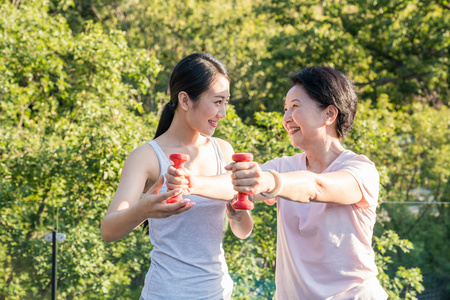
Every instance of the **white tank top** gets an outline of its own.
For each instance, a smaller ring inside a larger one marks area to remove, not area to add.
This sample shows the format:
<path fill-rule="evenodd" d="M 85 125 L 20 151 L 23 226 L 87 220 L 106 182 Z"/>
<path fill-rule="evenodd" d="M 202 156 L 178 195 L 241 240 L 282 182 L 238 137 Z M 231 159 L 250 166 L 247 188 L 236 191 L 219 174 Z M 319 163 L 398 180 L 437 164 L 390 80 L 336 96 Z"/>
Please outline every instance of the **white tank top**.
<path fill-rule="evenodd" d="M 198 300 L 231 299 L 233 284 L 226 264 L 222 242 L 226 202 L 214 200 L 190 194 L 187 198 L 196 203 L 194 207 L 183 213 L 160 219 L 148 219 L 149 225 L 149 234 L 153 249 L 151 253 L 151 265 L 145 279 L 145 284 L 140 297 L 146 300 L 154 300 L 158 299 L 171 300 L 177 299 L 182 300 L 193 299 Z M 155 151 L 159 161 L 161 174 L 165 174 L 170 163 L 165 154 L 155 141 L 148 142 Z M 224 173 L 225 162 L 220 148 L 214 138 L 207 137 L 212 143 L 216 154 L 218 165 L 218 174 Z M 159 193 L 164 192 L 168 189 L 164 183 Z"/>

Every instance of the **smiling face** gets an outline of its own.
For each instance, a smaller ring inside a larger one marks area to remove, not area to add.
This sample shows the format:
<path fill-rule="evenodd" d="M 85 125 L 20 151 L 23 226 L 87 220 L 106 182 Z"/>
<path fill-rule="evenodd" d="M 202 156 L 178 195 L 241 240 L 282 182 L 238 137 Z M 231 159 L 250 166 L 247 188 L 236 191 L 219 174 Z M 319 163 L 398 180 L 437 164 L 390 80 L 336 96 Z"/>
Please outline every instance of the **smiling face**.
<path fill-rule="evenodd" d="M 206 136 L 212 136 L 220 120 L 226 117 L 226 112 L 227 106 L 230 96 L 230 83 L 226 77 L 219 75 L 208 90 L 200 95 L 200 99 L 196 103 L 188 116 L 188 121 L 195 130 Z"/>
<path fill-rule="evenodd" d="M 285 113 L 283 117 L 283 126 L 288 132 L 291 140 L 291 144 L 296 147 L 304 150 L 309 147 L 314 146 L 326 133 L 326 111 L 320 109 L 315 101 L 311 99 L 302 86 L 296 83 L 288 92 L 286 96 L 285 107 Z"/>

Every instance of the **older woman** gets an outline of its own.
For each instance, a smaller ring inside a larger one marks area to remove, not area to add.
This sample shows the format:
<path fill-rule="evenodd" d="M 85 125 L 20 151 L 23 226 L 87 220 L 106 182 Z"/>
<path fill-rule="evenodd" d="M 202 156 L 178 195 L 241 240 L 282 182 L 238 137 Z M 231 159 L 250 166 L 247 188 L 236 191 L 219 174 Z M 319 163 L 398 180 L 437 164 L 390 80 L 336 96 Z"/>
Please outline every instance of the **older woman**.
<path fill-rule="evenodd" d="M 339 71 L 325 67 L 309 67 L 292 76 L 292 88 L 288 91 L 284 105 L 283 125 L 289 134 L 292 145 L 304 151 L 293 156 L 276 158 L 260 166 L 254 162 L 242 162 L 230 164 L 227 168 L 233 171 L 232 180 L 235 191 L 253 194 L 253 200 L 264 200 L 270 204 L 277 203 L 277 234 L 276 299 L 386 299 L 387 295 L 376 278 L 377 270 L 374 260 L 374 252 L 371 246 L 379 189 L 379 176 L 374 164 L 366 157 L 345 149 L 340 141 L 352 127 L 357 105 L 357 98 L 350 80 Z"/>

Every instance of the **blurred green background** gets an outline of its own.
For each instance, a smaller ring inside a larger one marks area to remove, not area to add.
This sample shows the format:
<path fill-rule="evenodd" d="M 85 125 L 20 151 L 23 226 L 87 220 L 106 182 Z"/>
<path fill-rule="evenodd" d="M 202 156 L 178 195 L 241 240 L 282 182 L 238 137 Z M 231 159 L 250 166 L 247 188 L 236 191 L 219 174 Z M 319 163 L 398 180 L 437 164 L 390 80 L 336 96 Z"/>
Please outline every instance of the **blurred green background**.
<path fill-rule="evenodd" d="M 167 102 L 168 75 L 177 62 L 190 53 L 202 51 L 210 52 L 226 64 L 232 77 L 231 90 L 232 98 L 227 117 L 218 127 L 215 136 L 228 140 L 237 152 L 252 152 L 258 162 L 299 151 L 291 146 L 281 124 L 284 97 L 289 87 L 288 75 L 312 65 L 327 65 L 345 72 L 354 82 L 360 98 L 354 129 L 344 141 L 347 148 L 370 157 L 376 164 L 381 176 L 381 194 L 373 245 L 381 283 L 392 299 L 447 299 L 450 292 L 450 213 L 449 209 L 450 137 L 449 85 L 450 47 L 450 4 L 446 1 L 379 0 L 371 1 L 236 0 L 232 1 L 120 0 L 111 1 L 33 0 L 0 1 L 0 299 L 51 299 L 52 248 L 43 238 L 54 230 L 66 234 L 66 240 L 58 244 L 58 299 L 138 299 L 149 264 L 151 246 L 147 236 L 138 229 L 120 242 L 105 244 L 100 236 L 100 225 L 118 183 L 123 162 L 132 149 L 153 138 L 162 105 Z M 234 299 L 272 299 L 275 290 L 274 277 L 276 250 L 276 208 L 259 203 L 252 212 L 256 228 L 247 240 L 238 240 L 226 229 L 223 244 L 235 287 Z"/>

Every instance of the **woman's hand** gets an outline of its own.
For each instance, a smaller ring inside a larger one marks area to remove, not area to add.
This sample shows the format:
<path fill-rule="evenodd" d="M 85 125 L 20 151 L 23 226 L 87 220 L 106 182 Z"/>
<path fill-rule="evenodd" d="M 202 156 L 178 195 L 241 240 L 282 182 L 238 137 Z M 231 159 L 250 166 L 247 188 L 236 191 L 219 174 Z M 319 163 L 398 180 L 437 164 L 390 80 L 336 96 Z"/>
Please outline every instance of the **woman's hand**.
<path fill-rule="evenodd" d="M 236 196 L 232 201 L 228 202 L 226 206 L 226 212 L 229 219 L 237 222 L 241 222 L 242 218 L 246 216 L 248 213 L 247 211 L 241 210 L 236 210 L 232 207 L 233 203 L 237 201 Z"/>
<path fill-rule="evenodd" d="M 112 242 L 120 239 L 126 236 L 143 222 L 149 218 L 163 218 L 182 213 L 190 209 L 196 203 L 190 203 L 188 199 L 184 199 L 175 203 L 170 204 L 164 203 L 164 201 L 181 193 L 181 189 L 175 190 L 170 190 L 164 193 L 158 194 L 164 182 L 164 178 L 161 174 L 157 181 L 141 198 L 141 200 L 135 202 L 123 201 L 117 202 L 107 213 L 102 223 L 101 228 L 102 237 L 105 242 Z"/>
<path fill-rule="evenodd" d="M 257 162 L 234 162 L 224 168 L 227 170 L 232 171 L 232 183 L 236 191 L 249 194 L 258 194 L 262 192 L 266 192 L 270 191 L 275 187 L 275 183 L 272 175 L 269 173 L 262 170 Z"/>
<path fill-rule="evenodd" d="M 179 189 L 182 191 L 182 195 L 184 196 L 192 194 L 193 189 L 195 188 L 196 184 L 195 176 L 191 173 L 189 169 L 185 168 L 181 168 L 177 169 L 170 165 L 165 175 L 166 179 L 166 185 L 169 190 Z"/>
<path fill-rule="evenodd" d="M 168 204 L 163 202 L 168 199 L 182 193 L 181 189 L 177 189 L 169 190 L 167 192 L 159 194 L 159 191 L 164 183 L 164 177 L 161 175 L 158 180 L 144 195 L 141 200 L 142 204 L 141 203 L 142 214 L 144 219 L 151 218 L 163 218 L 184 212 L 188 210 L 196 204 L 192 201 L 191 203 L 188 199 L 184 199 L 175 203 Z"/>
<path fill-rule="evenodd" d="M 233 209 L 232 204 L 237 201 L 236 195 L 233 200 L 227 203 L 226 210 L 232 232 L 234 233 L 237 238 L 243 239 L 247 238 L 251 233 L 253 228 L 253 221 L 248 210 L 237 210 Z"/>

